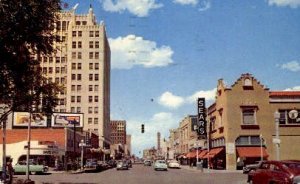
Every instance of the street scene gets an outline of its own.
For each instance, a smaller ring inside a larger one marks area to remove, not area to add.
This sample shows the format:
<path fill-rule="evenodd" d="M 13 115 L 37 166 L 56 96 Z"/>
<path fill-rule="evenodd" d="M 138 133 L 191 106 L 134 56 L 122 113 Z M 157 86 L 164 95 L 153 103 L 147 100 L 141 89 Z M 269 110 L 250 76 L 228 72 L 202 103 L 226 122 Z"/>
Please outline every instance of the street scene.
<path fill-rule="evenodd" d="M 225 183 L 240 184 L 246 184 L 247 177 L 240 172 L 229 172 L 225 173 L 220 172 L 218 173 L 206 171 L 202 172 L 199 170 L 188 168 L 174 169 L 170 169 L 167 171 L 154 171 L 153 167 L 145 166 L 139 164 L 134 166 L 128 170 L 117 171 L 115 168 L 104 171 L 97 173 L 68 174 L 59 174 L 39 175 L 35 175 L 31 178 L 38 183 L 58 184 L 61 183 L 77 183 L 104 184 L 127 183 L 134 184 L 143 183 L 147 184 L 160 183 L 165 184 L 169 183 L 180 184 L 185 183 L 189 184 L 200 183 L 206 183 L 221 184 Z M 25 178 L 24 176 L 18 175 L 17 178 L 20 179 Z"/>
<path fill-rule="evenodd" d="M 254 0 L 248 1 L 230 0 L 90 0 L 0 0 L 0 183 L 51 183 L 55 184 L 72 183 L 129 183 L 156 183 L 269 184 L 281 183 L 290 184 L 300 184 L 300 16 L 300 0 Z"/>

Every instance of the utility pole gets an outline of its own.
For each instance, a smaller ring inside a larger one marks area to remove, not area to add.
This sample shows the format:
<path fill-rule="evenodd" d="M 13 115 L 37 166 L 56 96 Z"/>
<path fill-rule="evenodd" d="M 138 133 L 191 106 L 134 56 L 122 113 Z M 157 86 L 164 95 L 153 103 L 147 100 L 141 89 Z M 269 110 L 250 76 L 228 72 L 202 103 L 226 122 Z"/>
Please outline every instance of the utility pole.
<path fill-rule="evenodd" d="M 8 106 L 5 105 L 0 107 L 0 115 L 2 122 L 2 131 L 3 129 L 2 138 L 2 142 L 3 140 L 2 144 L 3 148 L 2 159 L 2 181 L 6 182 L 6 127 L 7 115 L 9 110 Z M 1 124 L 1 121 L 0 122 Z"/>

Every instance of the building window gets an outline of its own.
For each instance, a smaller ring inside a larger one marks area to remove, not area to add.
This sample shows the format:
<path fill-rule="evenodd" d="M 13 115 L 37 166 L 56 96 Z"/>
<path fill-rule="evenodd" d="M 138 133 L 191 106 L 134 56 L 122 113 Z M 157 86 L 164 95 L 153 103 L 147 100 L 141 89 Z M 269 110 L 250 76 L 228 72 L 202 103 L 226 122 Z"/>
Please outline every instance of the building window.
<path fill-rule="evenodd" d="M 78 31 L 78 37 L 82 37 L 82 31 Z"/>
<path fill-rule="evenodd" d="M 242 116 L 243 121 L 242 124 L 245 125 L 254 125 L 258 124 L 256 122 L 256 114 L 255 109 L 244 109 L 243 108 L 242 113 L 243 118 Z"/>
<path fill-rule="evenodd" d="M 72 70 L 74 70 L 76 69 L 76 63 L 72 63 L 72 68 L 71 66 Z"/>
<path fill-rule="evenodd" d="M 56 57 L 56 63 L 60 63 L 60 57 Z"/>
<path fill-rule="evenodd" d="M 254 135 L 252 136 L 241 136 L 236 139 L 235 144 L 240 146 L 245 145 L 259 145 L 261 144 L 261 140 L 263 145 L 265 144 L 265 143 L 264 139 L 260 139 L 260 136 L 258 135 Z"/>
<path fill-rule="evenodd" d="M 49 63 L 52 63 L 53 61 L 53 57 L 49 57 Z"/>
<path fill-rule="evenodd" d="M 72 37 L 76 37 L 76 31 L 72 31 Z"/>
<path fill-rule="evenodd" d="M 76 21 L 76 25 L 80 25 L 82 23 L 80 21 Z"/>
<path fill-rule="evenodd" d="M 92 118 L 88 118 L 88 124 L 92 124 Z"/>
<path fill-rule="evenodd" d="M 81 90 L 81 85 L 77 85 L 77 91 L 80 92 Z"/>
<path fill-rule="evenodd" d="M 95 41 L 95 48 L 99 48 L 99 41 Z"/>
<path fill-rule="evenodd" d="M 99 31 L 95 31 L 95 37 L 99 37 Z"/>
<path fill-rule="evenodd" d="M 76 74 L 72 74 L 71 80 L 72 78 L 72 80 L 76 80 Z"/>
<path fill-rule="evenodd" d="M 80 52 L 78 52 L 78 56 L 77 57 L 78 59 L 82 59 L 82 53 Z"/>
<path fill-rule="evenodd" d="M 59 77 L 56 77 L 55 79 L 55 83 L 57 83 L 58 84 L 60 80 L 59 81 Z"/>
<path fill-rule="evenodd" d="M 293 124 L 300 125 L 300 110 L 294 109 L 281 109 L 283 110 L 279 110 L 280 116 L 279 121 L 280 125 L 286 125 Z"/>
<path fill-rule="evenodd" d="M 74 113 L 75 113 L 75 107 L 71 107 L 71 112 Z"/>
<path fill-rule="evenodd" d="M 81 111 L 81 107 L 77 107 L 77 113 L 80 113 Z"/>
<path fill-rule="evenodd" d="M 61 72 L 63 75 L 66 71 L 66 68 L 65 67 L 61 67 Z"/>
<path fill-rule="evenodd" d="M 75 100 L 75 96 L 71 96 L 71 102 L 73 102 L 74 104 Z"/>
<path fill-rule="evenodd" d="M 94 102 L 98 102 L 98 96 L 94 96 Z"/>
<path fill-rule="evenodd" d="M 99 74 L 95 74 L 95 81 L 98 81 L 99 79 Z"/>
<path fill-rule="evenodd" d="M 87 25 L 87 21 L 82 21 L 82 25 Z"/>
<path fill-rule="evenodd" d="M 77 64 L 77 69 L 80 70 L 82 69 L 82 64 L 80 63 Z"/>
<path fill-rule="evenodd" d="M 77 102 L 79 102 L 80 104 L 81 100 L 81 96 L 77 96 Z"/>
<path fill-rule="evenodd" d="M 99 59 L 99 52 L 95 52 L 95 59 Z"/>
<path fill-rule="evenodd" d="M 93 59 L 93 52 L 89 52 L 89 59 Z"/>
<path fill-rule="evenodd" d="M 93 113 L 93 108 L 92 107 L 88 107 L 88 112 L 89 114 Z"/>
<path fill-rule="evenodd" d="M 77 80 L 80 81 L 81 81 L 81 74 L 77 74 Z"/>
<path fill-rule="evenodd" d="M 90 31 L 89 33 L 89 37 L 94 37 L 94 31 Z"/>
<path fill-rule="evenodd" d="M 89 96 L 89 102 L 91 103 L 93 101 L 93 97 L 91 96 Z"/>
<path fill-rule="evenodd" d="M 55 68 L 55 73 L 59 73 L 60 72 L 60 68 L 58 67 Z"/>
<path fill-rule="evenodd" d="M 99 70 L 99 63 L 95 63 L 95 70 Z"/>
<path fill-rule="evenodd" d="M 82 48 L 82 42 L 80 40 L 78 43 L 78 48 Z"/>
<path fill-rule="evenodd" d="M 74 40 L 72 43 L 72 48 L 76 48 L 76 42 Z"/>
<path fill-rule="evenodd" d="M 92 70 L 93 68 L 93 63 L 89 63 L 89 69 Z"/>
<path fill-rule="evenodd" d="M 98 118 L 94 118 L 94 124 L 98 124 Z"/>
<path fill-rule="evenodd" d="M 65 57 L 61 57 L 61 63 L 65 63 L 66 62 L 66 58 Z"/>
<path fill-rule="evenodd" d="M 89 44 L 89 48 L 93 48 L 93 41 L 90 41 Z"/>
<path fill-rule="evenodd" d="M 94 91 L 97 92 L 99 91 L 99 86 L 97 85 L 94 86 Z"/>
<path fill-rule="evenodd" d="M 97 114 L 98 114 L 98 107 L 94 107 L 94 113 Z"/>
<path fill-rule="evenodd" d="M 93 86 L 91 85 L 89 85 L 89 91 L 93 91 Z"/>
<path fill-rule="evenodd" d="M 93 74 L 89 74 L 89 81 L 93 81 Z"/>
<path fill-rule="evenodd" d="M 71 87 L 71 91 L 75 91 L 75 85 L 72 85 Z"/>
<path fill-rule="evenodd" d="M 72 52 L 72 56 L 71 57 L 72 59 L 76 59 L 76 52 Z"/>

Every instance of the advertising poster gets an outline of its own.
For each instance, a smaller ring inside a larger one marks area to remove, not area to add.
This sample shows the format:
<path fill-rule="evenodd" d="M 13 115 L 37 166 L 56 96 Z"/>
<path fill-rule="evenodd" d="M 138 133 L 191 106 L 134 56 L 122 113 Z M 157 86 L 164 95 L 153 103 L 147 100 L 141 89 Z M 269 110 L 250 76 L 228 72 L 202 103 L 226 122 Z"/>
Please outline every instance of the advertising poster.
<path fill-rule="evenodd" d="M 75 113 L 53 113 L 51 120 L 51 123 L 52 127 L 73 127 L 75 123 L 76 128 L 77 127 L 83 127 L 83 114 Z"/>
<path fill-rule="evenodd" d="M 47 125 L 47 116 L 46 116 L 41 113 L 31 113 L 31 117 L 29 112 L 14 112 L 14 117 L 13 126 L 18 127 L 27 127 L 29 123 L 29 122 L 31 118 L 31 127 L 46 127 Z"/>

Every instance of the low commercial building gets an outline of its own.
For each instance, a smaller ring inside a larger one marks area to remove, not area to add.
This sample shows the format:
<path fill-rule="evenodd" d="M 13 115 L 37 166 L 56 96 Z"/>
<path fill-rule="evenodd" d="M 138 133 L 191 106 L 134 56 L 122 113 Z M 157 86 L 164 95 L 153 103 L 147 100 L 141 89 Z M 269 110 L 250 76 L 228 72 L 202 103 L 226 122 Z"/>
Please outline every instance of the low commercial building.
<path fill-rule="evenodd" d="M 279 159 L 283 160 L 290 159 L 296 159 L 300 160 L 300 91 L 271 91 L 250 74 L 242 74 L 240 78 L 230 87 L 226 86 L 221 78 L 218 82 L 216 98 L 214 103 L 208 107 L 208 115 L 209 149 L 203 152 L 202 159 L 208 159 L 210 167 L 232 170 L 238 169 L 245 165 L 261 159 Z M 274 116 L 278 110 L 279 114 L 277 120 Z M 279 122 L 277 127 L 275 121 Z"/>

